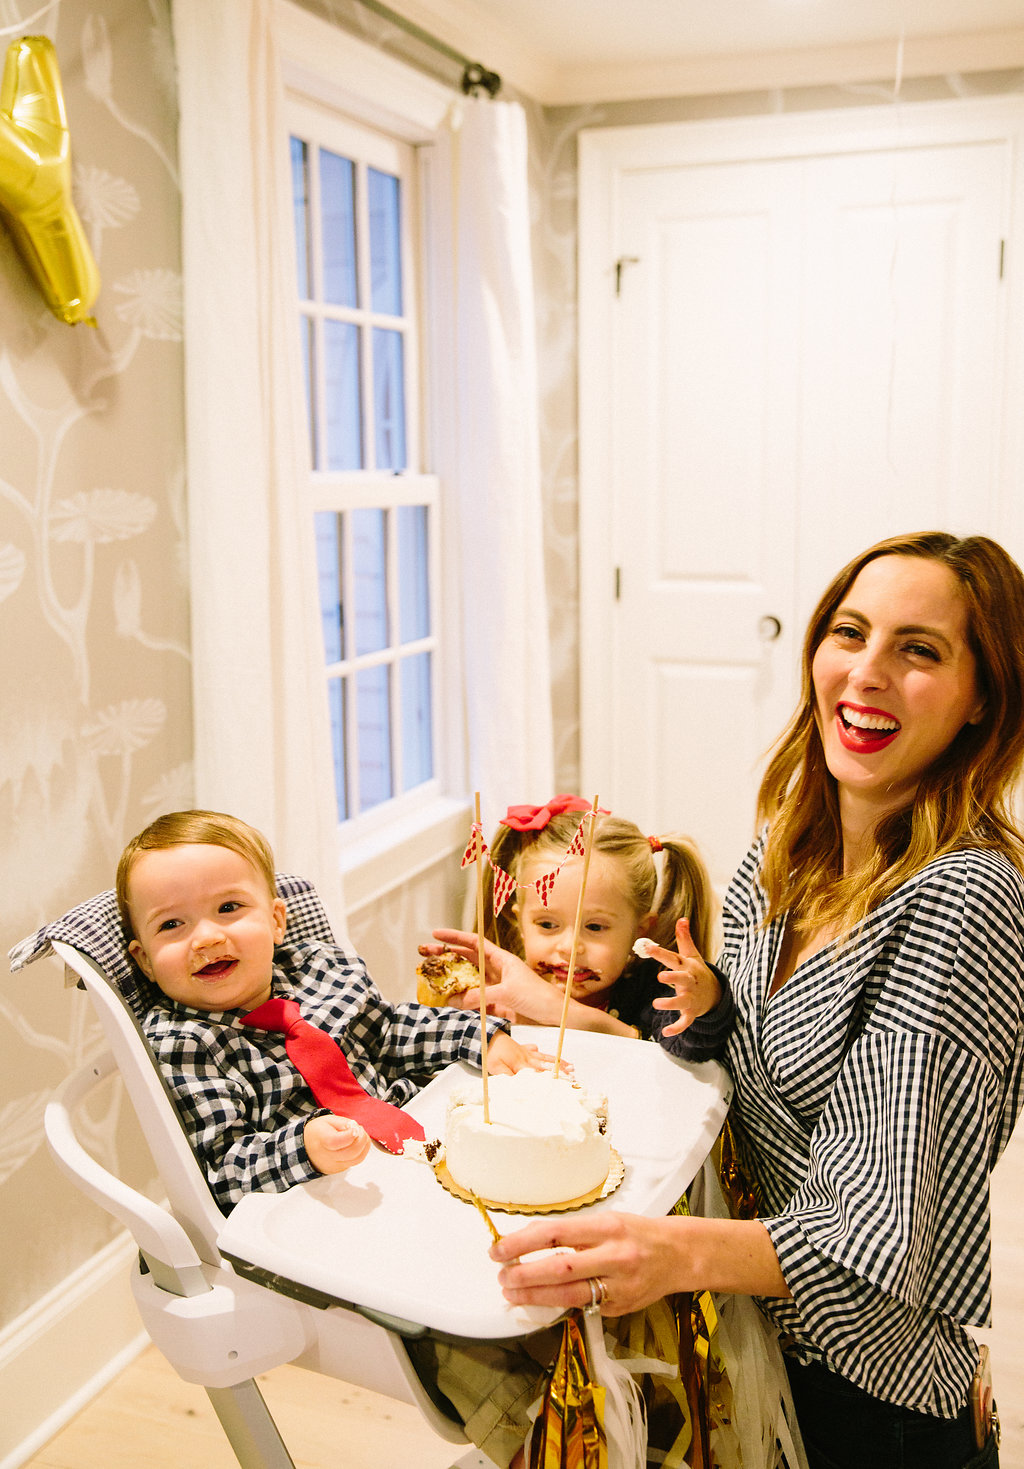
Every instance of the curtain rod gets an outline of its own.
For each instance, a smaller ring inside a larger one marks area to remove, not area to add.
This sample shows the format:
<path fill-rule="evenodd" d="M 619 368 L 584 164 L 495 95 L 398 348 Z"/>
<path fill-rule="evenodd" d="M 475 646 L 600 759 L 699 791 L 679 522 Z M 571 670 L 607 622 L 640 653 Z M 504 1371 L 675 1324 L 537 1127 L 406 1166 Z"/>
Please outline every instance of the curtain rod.
<path fill-rule="evenodd" d="M 416 39 L 463 67 L 461 86 L 463 93 L 475 95 L 482 89 L 492 98 L 496 96 L 502 84 L 500 75 L 471 60 L 401 15 L 375 0 L 356 0 L 359 4 L 392 23 Z"/>

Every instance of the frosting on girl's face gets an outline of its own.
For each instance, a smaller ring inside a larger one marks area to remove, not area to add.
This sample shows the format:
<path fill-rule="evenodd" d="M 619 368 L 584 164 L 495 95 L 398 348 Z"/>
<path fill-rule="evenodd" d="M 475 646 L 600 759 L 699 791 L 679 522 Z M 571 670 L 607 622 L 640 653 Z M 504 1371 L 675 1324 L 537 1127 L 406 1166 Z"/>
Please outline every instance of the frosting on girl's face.
<path fill-rule="evenodd" d="M 596 852 L 590 859 L 574 972 L 573 998 L 585 1003 L 602 1004 L 609 989 L 622 974 L 642 925 L 626 895 L 625 877 L 620 862 Z M 545 907 L 532 887 L 520 892 L 517 911 L 525 959 L 531 970 L 563 987 L 567 976 L 583 869 L 583 858 L 572 858 L 560 869 Z M 518 875 L 520 883 L 529 884 L 554 866 L 554 858 L 548 864 L 542 859 L 524 866 Z"/>

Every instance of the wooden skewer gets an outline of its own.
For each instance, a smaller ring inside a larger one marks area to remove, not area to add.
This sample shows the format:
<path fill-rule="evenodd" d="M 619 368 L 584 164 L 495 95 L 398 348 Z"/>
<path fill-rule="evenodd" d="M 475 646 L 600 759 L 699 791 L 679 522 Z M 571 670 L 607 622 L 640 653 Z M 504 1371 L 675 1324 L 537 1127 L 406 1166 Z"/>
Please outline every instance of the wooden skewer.
<path fill-rule="evenodd" d="M 502 1240 L 502 1236 L 494 1224 L 483 1202 L 476 1194 L 471 1192 L 471 1197 L 474 1204 L 484 1219 L 491 1234 L 494 1244 Z"/>
<path fill-rule="evenodd" d="M 485 1124 L 490 1124 L 487 1059 L 488 1044 L 486 1022 L 484 908 L 484 862 L 481 817 L 480 794 L 475 792 L 474 836 L 476 845 L 477 901 L 476 906 L 477 918 L 479 987 L 479 998 L 481 1030 L 482 1083 L 483 1089 L 483 1118 Z"/>
<path fill-rule="evenodd" d="M 555 1076 L 559 1075 L 562 1049 L 568 1009 L 575 969 L 578 940 L 581 927 L 586 884 L 590 861 L 594 825 L 598 811 L 598 799 L 595 795 L 592 808 L 583 818 L 587 825 L 584 841 L 583 866 L 568 967 L 555 1061 Z"/>

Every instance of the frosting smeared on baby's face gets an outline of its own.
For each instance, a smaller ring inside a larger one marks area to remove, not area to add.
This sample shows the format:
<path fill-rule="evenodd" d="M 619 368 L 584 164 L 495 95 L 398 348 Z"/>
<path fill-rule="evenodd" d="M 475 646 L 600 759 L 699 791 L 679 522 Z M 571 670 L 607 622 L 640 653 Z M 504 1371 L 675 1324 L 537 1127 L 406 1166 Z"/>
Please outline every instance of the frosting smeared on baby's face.
<path fill-rule="evenodd" d="M 642 924 L 627 895 L 625 874 L 616 859 L 596 852 L 590 860 L 574 969 L 572 997 L 585 1003 L 602 1003 L 605 994 L 623 973 Z M 534 888 L 527 886 L 520 890 L 517 911 L 526 964 L 540 976 L 563 987 L 567 977 L 584 861 L 573 857 L 559 871 L 545 907 Z M 530 884 L 551 867 L 542 861 L 525 866 L 518 875 L 521 884 Z"/>
<path fill-rule="evenodd" d="M 252 1010 L 270 996 L 274 948 L 284 937 L 286 917 L 284 901 L 270 893 L 262 875 L 237 851 L 211 844 L 186 844 L 139 853 L 129 876 L 129 904 L 135 935 L 128 948 L 142 970 L 169 998 L 197 1009 L 211 1011 Z"/>

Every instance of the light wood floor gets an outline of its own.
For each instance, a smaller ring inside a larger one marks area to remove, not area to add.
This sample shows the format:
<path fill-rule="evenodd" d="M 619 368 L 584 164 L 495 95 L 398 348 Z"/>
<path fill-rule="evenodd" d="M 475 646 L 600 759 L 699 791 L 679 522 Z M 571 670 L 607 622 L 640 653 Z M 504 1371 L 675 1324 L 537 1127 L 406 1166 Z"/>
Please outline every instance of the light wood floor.
<path fill-rule="evenodd" d="M 238 1469 L 237 1461 L 203 1389 L 183 1382 L 154 1347 L 150 1347 L 28 1463 L 28 1469 L 184 1469 Z M 285 1365 L 259 1377 L 259 1386 L 298 1469 L 388 1469 L 394 1465 L 411 1469 L 450 1469 L 467 1452 L 435 1435 L 414 1407 L 296 1368 Z"/>
<path fill-rule="evenodd" d="M 27 1463 L 29 1469 L 176 1469 L 188 1464 L 203 1469 L 237 1469 L 237 1463 L 203 1390 L 182 1382 L 153 1347 L 149 1349 Z M 260 1377 L 260 1386 L 298 1469 L 387 1469 L 398 1464 L 413 1469 L 446 1469 L 486 1464 L 479 1456 L 442 1441 L 425 1425 L 414 1408 L 287 1365 Z M 995 1327 L 979 1334 L 991 1344 L 995 1389 L 1004 1430 L 1000 1469 L 1024 1469 L 1024 1182 L 1024 1125 L 993 1176 Z"/>

